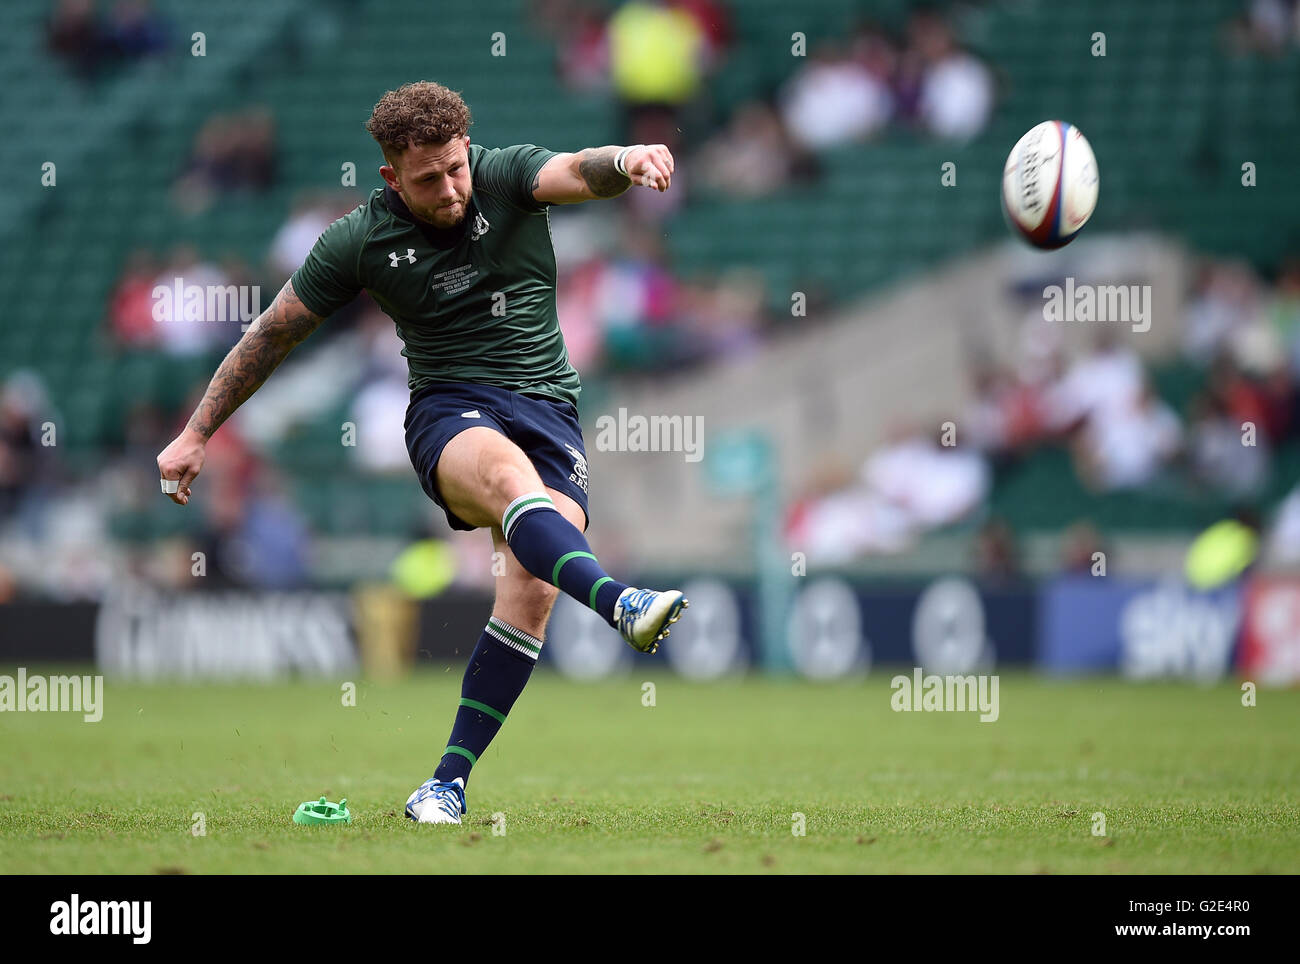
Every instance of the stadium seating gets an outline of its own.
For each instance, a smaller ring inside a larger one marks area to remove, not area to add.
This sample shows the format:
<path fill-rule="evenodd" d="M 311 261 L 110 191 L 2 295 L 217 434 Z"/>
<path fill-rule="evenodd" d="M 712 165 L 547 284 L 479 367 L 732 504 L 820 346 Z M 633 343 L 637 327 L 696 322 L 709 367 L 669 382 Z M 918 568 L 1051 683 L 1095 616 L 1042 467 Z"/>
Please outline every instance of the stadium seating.
<path fill-rule="evenodd" d="M 406 5 L 398 23 L 380 0 L 233 0 L 199 7 L 176 0 L 155 4 L 171 20 L 175 47 L 169 59 L 127 66 L 87 89 L 43 50 L 44 1 L 11 0 L 0 36 L 0 123 L 22 135 L 0 139 L 0 170 L 15 189 L 0 196 L 0 288 L 8 316 L 0 329 L 0 377 L 23 366 L 39 370 L 60 407 L 67 464 L 89 470 L 107 447 L 121 442 L 125 410 L 143 398 L 172 409 L 212 370 L 215 356 L 184 361 L 149 353 L 118 356 L 105 338 L 103 307 L 130 250 L 193 242 L 208 256 L 234 255 L 258 266 L 298 190 L 337 187 L 343 162 L 356 163 L 360 191 L 373 182 L 376 151 L 360 126 L 378 92 L 410 79 L 434 78 L 464 92 L 475 114 L 474 138 L 485 143 L 537 142 L 559 150 L 608 141 L 617 127 L 618 107 L 605 97 L 568 95 L 554 76 L 555 51 L 519 0 L 478 0 L 449 16 L 435 5 Z M 1222 24 L 1240 8 L 1233 0 L 1104 0 L 1078 5 L 1044 1 L 959 7 L 959 33 L 975 52 L 997 66 L 1000 104 L 988 129 L 968 145 L 941 144 L 900 133 L 825 155 L 825 181 L 752 204 L 698 196 L 671 221 L 669 253 L 676 269 L 687 276 L 747 264 L 763 271 L 772 308 L 787 312 L 791 291 L 814 283 L 842 299 L 900 280 L 1003 234 L 995 186 L 1008 145 L 1037 120 L 1060 115 L 1085 129 L 1098 155 L 1104 189 L 1092 231 L 1158 225 L 1207 250 L 1243 254 L 1265 268 L 1300 240 L 1300 182 L 1290 175 L 1300 151 L 1298 128 L 1283 116 L 1300 91 L 1300 56 L 1237 57 L 1222 49 Z M 277 185 L 263 197 L 225 197 L 206 214 L 185 216 L 168 197 L 200 125 L 214 112 L 264 103 L 276 116 L 280 171 Z M 401 532 L 423 508 L 415 480 L 391 492 L 353 475 L 336 443 L 336 411 L 295 433 L 280 453 L 304 511 L 319 528 Z M 799 66 L 790 53 L 791 33 L 802 30 L 810 40 L 845 35 L 867 8 L 852 0 L 791 4 L 777 0 L 750 0 L 732 6 L 737 42 L 711 95 L 715 122 L 746 98 L 769 95 Z M 1032 509 L 1035 472 L 1062 475 L 1061 466 L 1046 462 L 1008 475 L 995 501 L 1018 521 L 1039 526 L 1061 521 L 1050 505 Z M 1093 512 L 1112 524 L 1151 520 L 1135 501 L 1118 500 Z M 904 24 L 911 0 L 869 5 L 872 18 L 892 29 Z M 1268 201 L 1241 185 L 1241 165 L 1249 160 L 1271 188 Z M 161 505 L 157 514 L 125 526 L 141 536 L 167 530 Z M 940 165 L 951 159 L 959 168 L 956 188 L 939 188 Z M 37 187 L 42 162 L 57 163 L 57 188 Z M 1153 517 L 1197 521 L 1203 511 L 1179 514 L 1176 500 Z M 1106 57 L 1091 56 L 1091 36 L 1107 33 Z M 202 30 L 207 55 L 190 56 L 190 36 Z M 509 71 L 491 49 L 498 31 L 505 40 Z M 329 488 L 306 483 L 324 468 L 332 474 Z M 1158 132 L 1138 150 L 1132 132 Z"/>

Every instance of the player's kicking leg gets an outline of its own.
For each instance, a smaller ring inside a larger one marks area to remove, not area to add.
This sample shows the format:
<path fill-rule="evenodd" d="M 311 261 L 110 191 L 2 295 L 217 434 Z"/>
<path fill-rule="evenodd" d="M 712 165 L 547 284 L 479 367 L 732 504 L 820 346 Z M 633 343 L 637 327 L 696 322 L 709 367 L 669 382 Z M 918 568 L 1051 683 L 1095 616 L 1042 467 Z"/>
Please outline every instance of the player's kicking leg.
<path fill-rule="evenodd" d="M 471 768 L 498 731 L 531 674 L 542 645 L 546 625 L 557 591 L 564 591 L 600 612 L 637 649 L 652 653 L 688 604 L 679 591 L 655 592 L 619 584 L 601 570 L 582 533 L 586 518 L 582 507 L 564 493 L 545 486 L 527 458 L 515 444 L 493 429 L 474 427 L 457 434 L 443 449 L 437 468 L 438 489 L 448 510 L 470 525 L 491 527 L 495 549 L 506 557 L 505 573 L 499 577 L 493 613 L 469 661 L 452 735 L 435 775 L 412 793 L 406 804 L 406 815 L 421 822 L 458 823 L 466 808 L 464 792 Z"/>
<path fill-rule="evenodd" d="M 617 581 L 603 571 L 581 531 L 586 519 L 575 502 L 576 518 L 567 518 L 556 497 L 572 502 L 555 490 L 547 488 L 523 451 L 505 436 L 487 427 L 474 427 L 458 434 L 444 448 L 436 470 L 439 491 L 447 508 L 471 526 L 499 526 L 511 550 L 525 570 L 599 613 L 635 650 L 653 654 L 688 604 L 679 591 L 639 590 Z"/>

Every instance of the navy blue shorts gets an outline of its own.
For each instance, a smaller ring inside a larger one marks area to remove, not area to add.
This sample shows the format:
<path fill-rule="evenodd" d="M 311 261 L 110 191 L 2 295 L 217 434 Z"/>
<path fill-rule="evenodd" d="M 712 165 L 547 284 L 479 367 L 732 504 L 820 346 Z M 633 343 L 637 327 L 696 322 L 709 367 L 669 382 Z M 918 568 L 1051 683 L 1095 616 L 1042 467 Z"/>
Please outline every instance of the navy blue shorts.
<path fill-rule="evenodd" d="M 406 441 L 409 455 L 425 493 L 442 508 L 451 527 L 458 530 L 475 529 L 448 510 L 437 489 L 435 470 L 444 447 L 457 433 L 477 425 L 493 428 L 514 442 L 530 460 L 545 485 L 571 496 L 588 515 L 588 468 L 577 410 L 573 404 L 538 395 L 523 394 L 496 387 L 469 383 L 436 383 L 413 392 L 405 420 Z"/>

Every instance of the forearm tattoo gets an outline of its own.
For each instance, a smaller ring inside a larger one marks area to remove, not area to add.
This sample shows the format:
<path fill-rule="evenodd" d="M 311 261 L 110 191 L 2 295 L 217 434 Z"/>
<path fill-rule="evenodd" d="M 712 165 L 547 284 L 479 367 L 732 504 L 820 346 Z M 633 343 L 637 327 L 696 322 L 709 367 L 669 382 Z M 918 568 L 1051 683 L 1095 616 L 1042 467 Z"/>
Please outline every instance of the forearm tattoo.
<path fill-rule="evenodd" d="M 295 294 L 291 282 L 287 282 L 270 307 L 260 315 L 226 356 L 213 377 L 202 400 L 191 417 L 187 427 L 207 438 L 246 400 L 257 390 L 292 349 L 314 331 L 324 319 L 306 308 Z"/>
<path fill-rule="evenodd" d="M 616 145 L 606 147 L 586 149 L 580 152 L 579 173 L 594 195 L 600 198 L 607 198 L 619 195 L 630 187 L 631 180 L 617 171 L 614 165 L 615 158 L 621 148 Z"/>

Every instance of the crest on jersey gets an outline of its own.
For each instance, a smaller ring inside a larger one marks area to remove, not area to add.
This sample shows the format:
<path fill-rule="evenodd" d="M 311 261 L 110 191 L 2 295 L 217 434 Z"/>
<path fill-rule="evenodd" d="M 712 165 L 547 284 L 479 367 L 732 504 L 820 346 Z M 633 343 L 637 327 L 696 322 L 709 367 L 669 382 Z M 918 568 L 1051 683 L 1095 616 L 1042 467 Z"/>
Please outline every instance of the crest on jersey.
<path fill-rule="evenodd" d="M 396 268 L 401 261 L 405 261 L 408 263 L 416 263 L 415 248 L 408 248 L 405 255 L 399 256 L 395 251 L 388 254 L 390 261 L 390 267 Z"/>
<path fill-rule="evenodd" d="M 490 230 L 490 224 L 480 211 L 476 216 L 471 232 L 471 241 L 477 241 Z"/>
<path fill-rule="evenodd" d="M 574 459 L 574 469 L 570 476 L 570 481 L 578 485 L 584 492 L 588 492 L 588 465 L 584 453 L 568 443 L 563 444 Z"/>

